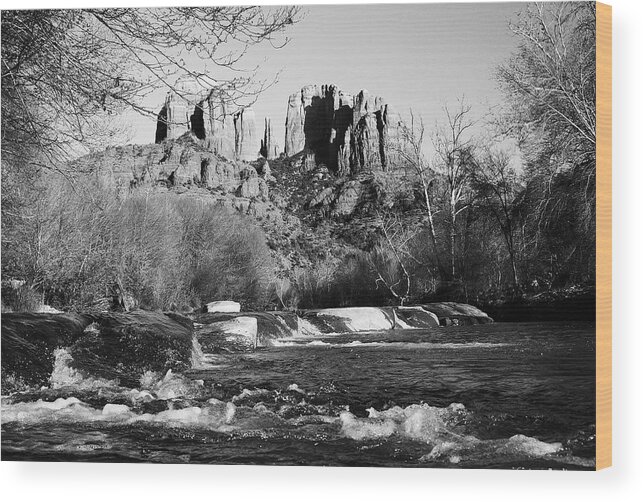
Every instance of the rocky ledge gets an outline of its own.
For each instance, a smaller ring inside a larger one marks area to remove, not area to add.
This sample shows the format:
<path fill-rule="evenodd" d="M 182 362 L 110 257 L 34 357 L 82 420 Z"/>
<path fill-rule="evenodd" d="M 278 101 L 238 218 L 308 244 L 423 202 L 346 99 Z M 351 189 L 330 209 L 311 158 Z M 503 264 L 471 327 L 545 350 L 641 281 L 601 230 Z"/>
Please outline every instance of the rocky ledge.
<path fill-rule="evenodd" d="M 135 388 L 147 371 L 162 374 L 172 371 L 180 371 L 193 367 L 195 355 L 201 351 L 209 353 L 250 351 L 263 346 L 272 346 L 277 339 L 338 333 L 409 329 L 422 329 L 453 325 L 475 324 L 493 322 L 485 313 L 470 305 L 446 302 L 406 307 L 363 307 L 335 308 L 294 312 L 207 312 L 195 314 L 190 318 L 175 314 L 139 310 L 123 313 L 78 314 L 64 313 L 8 313 L 2 315 L 2 393 L 6 394 L 23 388 L 46 385 L 57 371 L 71 372 L 84 378 L 99 378 Z"/>
<path fill-rule="evenodd" d="M 270 346 L 278 339 L 336 333 L 359 332 L 405 329 L 423 329 L 444 326 L 483 324 L 493 322 L 484 312 L 470 305 L 450 302 L 443 302 L 417 306 L 397 307 L 354 307 L 311 310 L 301 310 L 295 312 L 219 312 L 201 313 L 194 316 L 198 341 L 206 352 L 213 352 L 251 350 L 257 347 Z"/>

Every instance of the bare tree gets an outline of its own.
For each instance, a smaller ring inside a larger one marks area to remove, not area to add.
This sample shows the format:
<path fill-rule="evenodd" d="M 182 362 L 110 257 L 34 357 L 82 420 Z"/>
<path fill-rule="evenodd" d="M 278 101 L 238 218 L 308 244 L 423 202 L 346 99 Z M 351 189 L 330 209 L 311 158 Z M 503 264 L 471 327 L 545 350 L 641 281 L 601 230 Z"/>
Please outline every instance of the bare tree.
<path fill-rule="evenodd" d="M 517 138 L 526 160 L 527 188 L 523 196 L 530 229 L 529 235 L 539 246 L 531 248 L 543 254 L 531 262 L 542 260 L 544 269 L 560 278 L 559 283 L 564 283 L 574 270 L 582 277 L 592 277 L 595 268 L 582 266 L 593 263 L 595 251 L 596 115 L 596 5 L 590 2 L 532 3 L 520 12 L 517 22 L 509 26 L 520 42 L 518 50 L 498 71 L 498 78 L 508 97 L 508 110 L 503 118 L 508 127 L 503 128 Z"/>
<path fill-rule="evenodd" d="M 368 261 L 371 268 L 376 276 L 376 284 L 382 284 L 401 306 L 407 302 L 411 293 L 412 278 L 407 263 L 409 254 L 408 247 L 410 241 L 416 236 L 416 232 L 408 228 L 401 219 L 399 215 L 394 213 L 385 214 L 381 211 L 377 212 L 379 230 L 382 232 L 383 243 L 375 248 L 369 256 Z"/>
<path fill-rule="evenodd" d="M 433 137 L 433 144 L 437 156 L 434 168 L 444 179 L 446 183 L 449 236 L 449 276 L 451 280 L 456 280 L 456 267 L 457 223 L 458 215 L 470 206 L 464 203 L 469 175 L 474 163 L 473 155 L 474 145 L 470 132 L 475 123 L 470 116 L 471 108 L 462 97 L 458 102 L 457 108 L 452 110 L 445 106 L 446 125 L 436 127 Z"/>
<path fill-rule="evenodd" d="M 432 192 L 436 174 L 430 167 L 423 150 L 424 144 L 425 127 L 421 118 L 417 119 L 411 109 L 409 123 L 402 122 L 399 127 L 400 141 L 388 146 L 401 158 L 403 164 L 414 173 L 419 181 L 422 194 L 423 209 L 426 215 L 426 220 L 431 247 L 434 253 L 435 261 L 442 279 L 446 279 L 446 272 L 442 261 L 437 238 L 435 221 L 434 217 L 436 212 Z"/>
<path fill-rule="evenodd" d="M 593 2 L 531 3 L 521 14 L 518 23 L 509 25 L 512 32 L 519 38 L 520 44 L 518 51 L 507 63 L 499 68 L 498 75 L 510 97 L 515 119 L 514 126 L 528 134 L 540 128 L 544 129 L 547 137 L 539 144 L 554 153 L 565 152 L 577 161 L 595 160 L 596 128 L 596 85 L 595 50 L 596 8 Z"/>
<path fill-rule="evenodd" d="M 473 183 L 485 206 L 492 214 L 499 226 L 509 255 L 513 284 L 516 291 L 520 288 L 517 266 L 515 235 L 516 220 L 515 209 L 516 200 L 521 187 L 517 174 L 511 163 L 509 155 L 503 151 L 488 148 L 485 152 L 472 175 Z"/>

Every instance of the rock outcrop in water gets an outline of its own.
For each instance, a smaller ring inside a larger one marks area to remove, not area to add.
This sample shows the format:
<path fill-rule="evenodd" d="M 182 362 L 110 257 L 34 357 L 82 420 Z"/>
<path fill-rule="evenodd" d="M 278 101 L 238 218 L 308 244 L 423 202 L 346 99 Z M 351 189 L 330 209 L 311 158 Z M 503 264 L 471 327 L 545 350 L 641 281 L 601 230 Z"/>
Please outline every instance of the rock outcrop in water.
<path fill-rule="evenodd" d="M 484 312 L 474 306 L 467 304 L 452 302 L 440 302 L 421 305 L 422 308 L 436 315 L 439 320 L 441 326 L 458 325 L 466 325 L 485 324 L 493 322 L 493 319 Z"/>
<path fill-rule="evenodd" d="M 197 330 L 197 336 L 204 349 L 217 347 L 224 350 L 245 350 L 254 343 L 258 346 L 271 346 L 275 340 L 299 336 L 315 336 L 333 333 L 380 331 L 399 329 L 423 329 L 449 325 L 467 325 L 494 322 L 485 313 L 470 305 L 448 302 L 418 306 L 396 307 L 354 307 L 307 310 L 299 310 L 296 314 L 291 312 L 200 313 L 195 316 L 195 320 L 200 326 Z M 240 339 L 232 320 L 256 318 L 257 328 L 256 341 L 250 333 Z"/>
<path fill-rule="evenodd" d="M 165 102 L 158 115 L 155 142 L 160 143 L 166 140 L 174 140 L 189 132 L 204 143 L 207 149 L 227 159 L 234 160 L 252 161 L 257 159 L 260 147 L 259 137 L 257 137 L 254 111 L 249 107 L 233 110 L 228 99 L 214 89 L 207 91 L 196 84 L 177 84 L 177 89 L 168 93 Z"/>
<path fill-rule="evenodd" d="M 227 323 L 238 318 L 255 318 L 257 327 L 256 346 L 270 346 L 275 339 L 299 336 L 299 317 L 293 312 L 252 312 L 230 313 L 204 313 L 195 315 L 195 320 L 200 326 L 196 332 L 198 340 L 203 346 L 213 348 L 218 341 L 224 344 L 219 348 L 229 349 L 236 344 L 234 333 L 230 332 L 231 343 L 227 340 L 225 327 L 222 323 Z"/>
<path fill-rule="evenodd" d="M 287 156 L 291 157 L 303 152 L 312 157 L 306 166 L 324 164 L 332 171 L 340 175 L 355 174 L 366 171 L 386 170 L 394 158 L 395 147 L 399 138 L 398 130 L 400 121 L 399 115 L 379 97 L 371 95 L 368 91 L 362 90 L 354 96 L 343 92 L 333 85 L 309 85 L 289 97 L 286 120 L 285 151 Z"/>
<path fill-rule="evenodd" d="M 348 307 L 346 308 L 336 308 L 299 311 L 300 315 L 318 329 L 322 333 L 337 333 L 390 330 L 395 329 L 415 329 L 430 328 L 439 326 L 439 321 L 436 315 L 420 307 Z"/>
<path fill-rule="evenodd" d="M 397 307 L 355 307 L 308 310 L 299 311 L 299 315 L 317 328 L 321 333 L 333 333 L 388 330 L 393 329 L 420 329 L 440 326 L 486 324 L 494 321 L 483 312 L 471 305 L 451 302 L 442 303 L 433 303 L 419 306 Z"/>
<path fill-rule="evenodd" d="M 231 312 L 201 313 L 193 316 L 198 325 L 195 333 L 192 319 L 176 314 L 138 310 L 126 313 L 64 314 L 5 313 L 2 317 L 2 380 L 4 393 L 25 386 L 38 386 L 46 384 L 52 375 L 56 350 L 66 349 L 71 367 L 83 375 L 119 382 L 123 385 L 136 386 L 143 373 L 150 371 L 164 374 L 169 370 L 179 371 L 191 367 L 195 335 L 206 352 L 243 351 L 274 344 L 275 340 L 300 336 L 316 336 L 333 333 L 432 328 L 440 325 L 493 323 L 485 313 L 470 305 L 447 302 L 408 307 L 359 307 L 304 310 L 297 312 Z"/>
<path fill-rule="evenodd" d="M 138 310 L 129 313 L 63 314 L 4 313 L 1 320 L 2 358 L 2 383 L 3 393 L 24 385 L 33 386 L 45 385 L 52 374 L 56 350 L 65 348 L 71 357 L 69 364 L 83 375 L 119 381 L 122 385 L 137 386 L 144 371 L 166 372 L 171 369 L 182 370 L 191 366 L 193 330 L 192 321 L 179 315 Z"/>

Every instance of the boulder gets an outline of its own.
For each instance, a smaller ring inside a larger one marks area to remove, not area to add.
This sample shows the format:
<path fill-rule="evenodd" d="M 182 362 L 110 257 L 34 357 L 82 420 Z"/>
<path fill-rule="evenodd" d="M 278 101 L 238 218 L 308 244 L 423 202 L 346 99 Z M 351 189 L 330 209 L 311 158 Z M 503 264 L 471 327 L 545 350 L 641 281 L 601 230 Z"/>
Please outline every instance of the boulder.
<path fill-rule="evenodd" d="M 337 195 L 334 201 L 334 206 L 332 212 L 334 216 L 348 216 L 354 213 L 361 199 L 363 190 L 361 182 L 357 180 L 349 180 L 340 187 Z"/>
<path fill-rule="evenodd" d="M 241 306 L 238 302 L 230 301 L 214 301 L 209 303 L 204 306 L 204 312 L 212 313 L 225 312 L 240 312 Z"/>
<path fill-rule="evenodd" d="M 406 307 L 355 307 L 308 310 L 298 311 L 303 321 L 311 324 L 322 333 L 338 333 L 389 330 L 394 329 L 422 329 L 438 327 L 440 323 L 437 315 L 426 310 L 421 306 L 410 306 Z"/>
<path fill-rule="evenodd" d="M 308 207 L 318 207 L 316 206 L 326 207 L 330 206 L 335 199 L 335 192 L 333 187 L 327 187 L 322 190 L 309 201 Z"/>
<path fill-rule="evenodd" d="M 251 199 L 252 198 L 259 198 L 265 202 L 268 198 L 268 187 L 265 180 L 263 178 L 254 177 L 244 180 L 236 193 L 240 197 Z"/>

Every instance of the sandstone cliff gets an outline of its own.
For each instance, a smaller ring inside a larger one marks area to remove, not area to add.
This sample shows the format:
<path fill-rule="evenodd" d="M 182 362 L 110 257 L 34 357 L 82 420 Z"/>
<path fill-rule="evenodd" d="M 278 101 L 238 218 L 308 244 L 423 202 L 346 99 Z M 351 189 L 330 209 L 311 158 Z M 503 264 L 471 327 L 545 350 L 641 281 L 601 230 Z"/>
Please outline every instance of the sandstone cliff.
<path fill-rule="evenodd" d="M 166 140 L 159 144 L 139 145 L 130 145 L 109 148 L 102 152 L 83 157 L 77 161 L 90 166 L 105 188 L 113 190 L 117 193 L 126 192 L 137 187 L 152 186 L 163 189 L 171 189 L 198 197 L 216 198 L 219 204 L 258 218 L 270 218 L 274 212 L 269 200 L 269 190 L 265 177 L 260 177 L 253 165 L 239 160 L 231 161 L 210 150 L 200 141 L 188 133 L 175 140 Z"/>
<path fill-rule="evenodd" d="M 230 101 L 213 89 L 207 92 L 195 90 L 187 85 L 177 85 L 177 90 L 168 93 L 165 102 L 158 115 L 155 143 L 176 139 L 188 132 L 203 142 L 205 147 L 211 151 L 231 160 L 235 159 L 247 161 L 256 160 L 259 155 L 260 144 L 256 132 L 255 116 L 252 108 L 232 109 Z"/>

